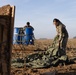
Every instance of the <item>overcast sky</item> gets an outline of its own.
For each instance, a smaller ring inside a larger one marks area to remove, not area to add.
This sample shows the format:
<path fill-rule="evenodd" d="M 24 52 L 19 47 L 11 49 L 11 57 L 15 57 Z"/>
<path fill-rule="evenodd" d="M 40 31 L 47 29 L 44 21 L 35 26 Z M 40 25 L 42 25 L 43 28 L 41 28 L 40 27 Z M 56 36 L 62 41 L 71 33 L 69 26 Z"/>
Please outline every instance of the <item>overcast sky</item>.
<path fill-rule="evenodd" d="M 57 18 L 61 20 L 66 26 L 69 33 L 70 38 L 74 37 L 75 35 L 76 37 L 76 0 L 0 0 L 0 7 L 4 5 L 10 4 L 11 5 L 15 5 L 16 7 L 15 22 L 15 27 L 24 27 L 22 26 L 26 25 L 27 20 L 28 21 L 32 23 L 31 24 L 35 29 L 34 33 L 35 33 L 36 38 L 54 38 L 55 34 L 56 36 L 56 31 L 55 26 L 54 26 L 52 21 L 53 21 L 54 18 Z"/>

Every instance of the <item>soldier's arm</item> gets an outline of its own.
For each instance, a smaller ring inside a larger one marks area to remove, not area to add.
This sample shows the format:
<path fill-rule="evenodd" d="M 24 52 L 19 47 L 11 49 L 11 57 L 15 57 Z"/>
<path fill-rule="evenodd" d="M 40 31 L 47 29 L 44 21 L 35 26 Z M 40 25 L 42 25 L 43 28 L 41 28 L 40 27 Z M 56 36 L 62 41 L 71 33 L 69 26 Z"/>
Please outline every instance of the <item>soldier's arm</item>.
<path fill-rule="evenodd" d="M 31 26 L 31 27 L 33 30 L 35 29 Z"/>
<path fill-rule="evenodd" d="M 34 28 L 33 29 L 34 31 Z"/>
<path fill-rule="evenodd" d="M 58 29 L 59 37 L 59 41 L 63 40 L 62 39 L 62 26 L 63 25 L 59 26 L 59 31 Z"/>

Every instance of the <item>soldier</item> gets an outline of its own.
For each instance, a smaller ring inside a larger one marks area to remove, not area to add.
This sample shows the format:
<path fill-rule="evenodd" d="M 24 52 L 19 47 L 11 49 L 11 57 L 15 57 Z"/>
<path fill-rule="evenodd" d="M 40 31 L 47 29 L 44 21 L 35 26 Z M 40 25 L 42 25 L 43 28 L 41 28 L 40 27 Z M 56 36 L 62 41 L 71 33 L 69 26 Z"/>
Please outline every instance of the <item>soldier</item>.
<path fill-rule="evenodd" d="M 58 40 L 57 40 L 59 44 L 59 48 L 64 51 L 61 52 L 65 55 L 66 53 L 66 47 L 68 39 L 69 35 L 68 37 L 68 31 L 67 33 L 66 26 L 62 23 L 59 21 L 61 20 L 55 19 L 54 18 L 53 22 L 56 28 L 57 34 L 55 38 L 58 37 Z"/>
<path fill-rule="evenodd" d="M 24 25 L 24 28 L 26 36 L 26 45 L 30 45 L 28 44 L 34 45 L 34 39 L 35 39 L 33 31 L 34 31 L 34 29 L 30 24 L 30 22 L 27 22 L 25 27 Z"/>

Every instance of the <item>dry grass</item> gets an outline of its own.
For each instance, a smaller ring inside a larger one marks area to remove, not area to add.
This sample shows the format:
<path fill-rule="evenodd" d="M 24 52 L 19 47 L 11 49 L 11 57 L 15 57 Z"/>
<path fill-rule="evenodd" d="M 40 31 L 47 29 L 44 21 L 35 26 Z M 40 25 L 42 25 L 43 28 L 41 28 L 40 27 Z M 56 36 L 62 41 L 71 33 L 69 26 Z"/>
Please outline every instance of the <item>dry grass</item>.
<path fill-rule="evenodd" d="M 33 70 L 28 68 L 12 68 L 12 75 L 40 75 L 44 73 L 45 72 L 51 72 L 56 70 L 58 73 L 58 75 L 76 75 L 76 64 L 69 64 L 71 65 L 66 65 L 62 66 L 54 67 L 43 69 L 37 69 Z M 28 55 L 29 54 L 35 52 L 36 50 L 40 51 L 41 50 L 45 50 L 52 44 L 52 40 L 37 40 L 36 39 L 35 44 L 34 46 L 24 46 L 24 49 L 22 46 L 23 50 L 19 49 L 21 48 L 16 45 L 15 48 L 16 46 L 16 51 L 14 48 L 12 51 L 12 58 L 14 58 L 21 57 L 21 58 Z M 74 57 L 76 57 L 76 39 L 69 39 L 67 46 L 67 51 L 66 51 L 68 56 L 71 58 Z"/>

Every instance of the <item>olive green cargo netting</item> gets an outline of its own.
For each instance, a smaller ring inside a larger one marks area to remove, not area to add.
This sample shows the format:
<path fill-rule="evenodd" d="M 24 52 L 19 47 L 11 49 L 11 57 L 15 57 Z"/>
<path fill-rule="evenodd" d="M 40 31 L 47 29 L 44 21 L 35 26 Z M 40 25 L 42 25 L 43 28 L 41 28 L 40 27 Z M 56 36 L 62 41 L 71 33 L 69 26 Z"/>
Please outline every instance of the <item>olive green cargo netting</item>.
<path fill-rule="evenodd" d="M 44 52 L 39 52 L 32 54 L 31 54 L 26 57 L 26 67 L 37 68 L 44 68 L 53 66 L 57 66 L 59 63 L 63 62 L 67 62 L 68 61 L 68 57 L 66 56 L 65 51 L 60 48 L 59 45 L 59 40 L 58 42 L 59 37 L 57 35 L 54 39 L 52 46 L 48 48 L 49 49 Z M 18 59 L 14 59 L 16 60 L 12 60 L 12 66 L 19 67 L 25 66 L 23 65 L 25 64 L 22 65 L 23 62 L 24 64 L 23 59 L 19 59 L 22 61 L 18 61 Z"/>

